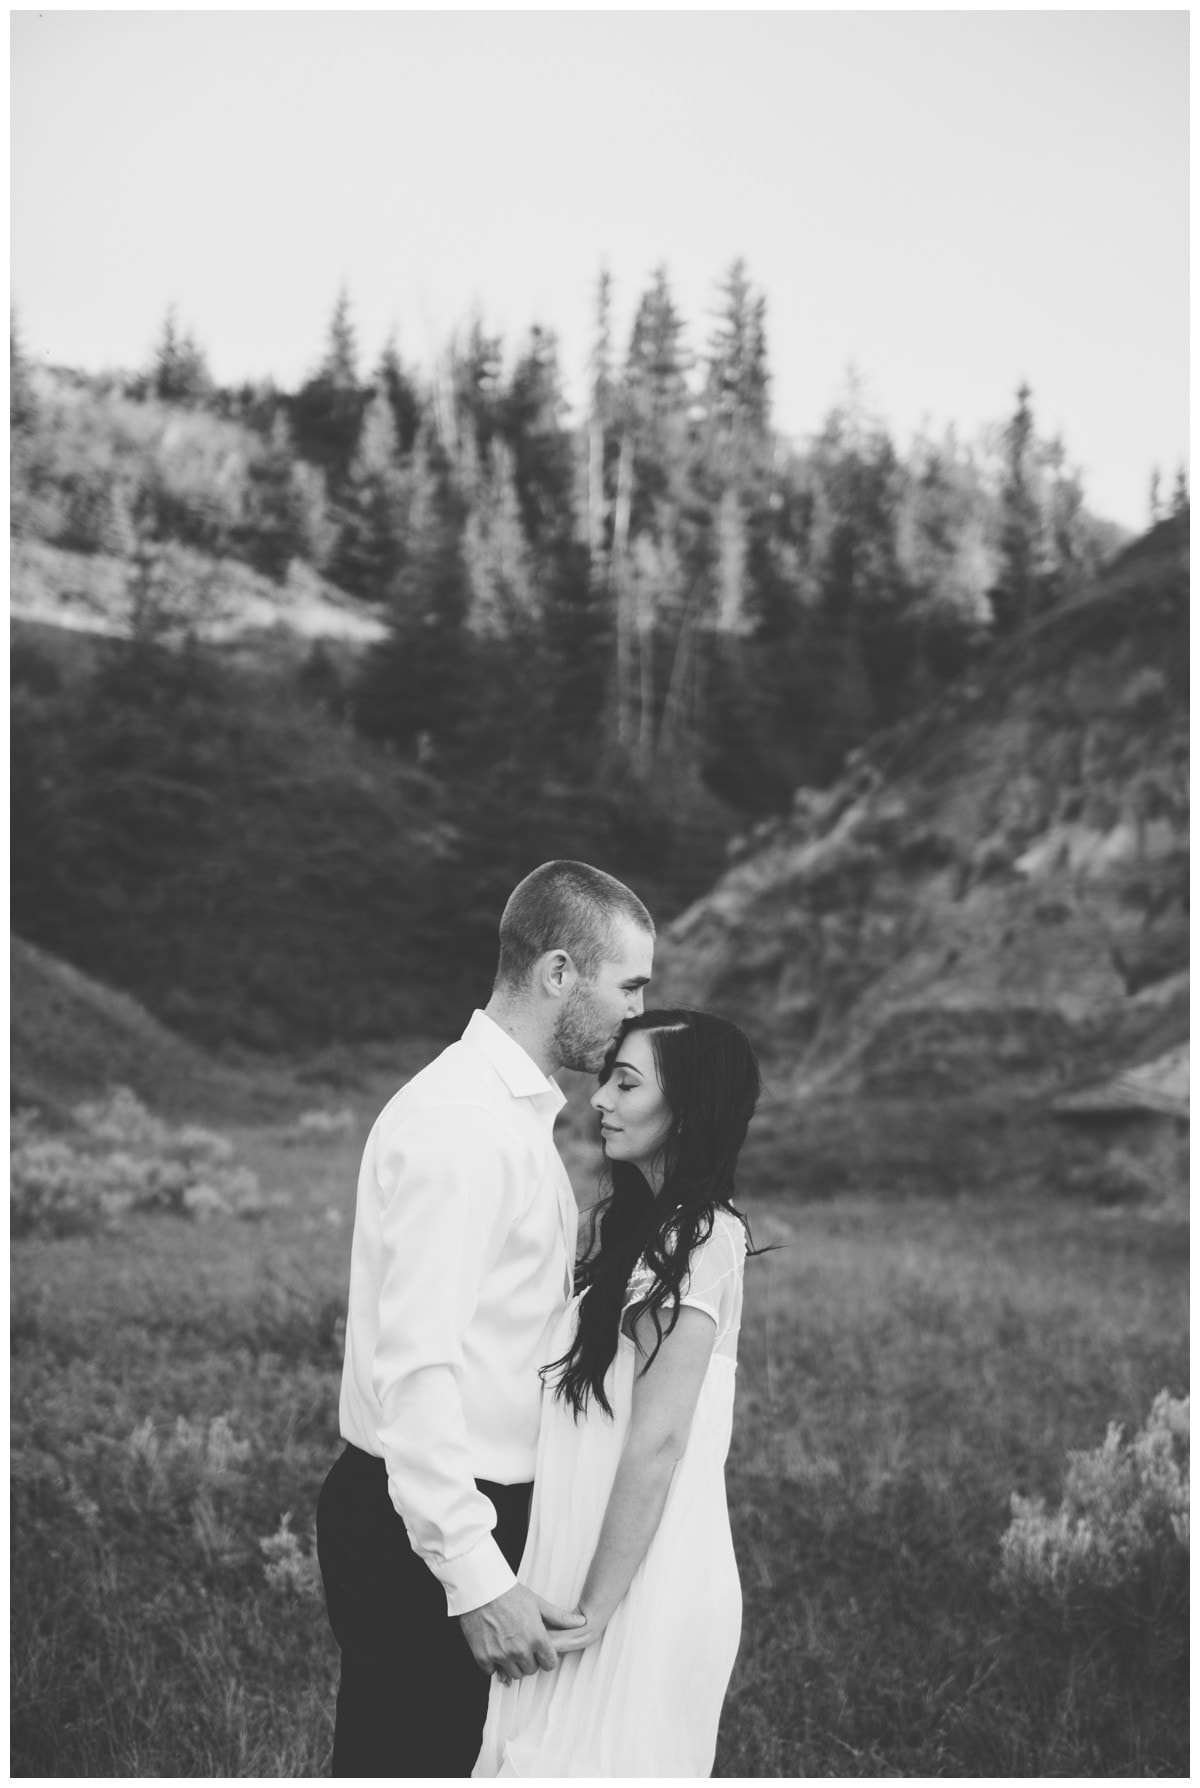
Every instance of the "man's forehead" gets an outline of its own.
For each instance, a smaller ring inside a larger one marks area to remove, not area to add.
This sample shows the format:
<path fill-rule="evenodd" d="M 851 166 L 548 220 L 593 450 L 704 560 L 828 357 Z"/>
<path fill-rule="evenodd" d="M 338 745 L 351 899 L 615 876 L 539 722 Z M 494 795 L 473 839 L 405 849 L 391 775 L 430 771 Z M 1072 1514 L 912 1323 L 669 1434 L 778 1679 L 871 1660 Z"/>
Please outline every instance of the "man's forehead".
<path fill-rule="evenodd" d="M 607 960 L 604 966 L 622 975 L 636 975 L 649 977 L 653 961 L 654 939 L 650 933 L 631 920 L 623 919 L 614 927 L 611 946 L 613 953 Z"/>

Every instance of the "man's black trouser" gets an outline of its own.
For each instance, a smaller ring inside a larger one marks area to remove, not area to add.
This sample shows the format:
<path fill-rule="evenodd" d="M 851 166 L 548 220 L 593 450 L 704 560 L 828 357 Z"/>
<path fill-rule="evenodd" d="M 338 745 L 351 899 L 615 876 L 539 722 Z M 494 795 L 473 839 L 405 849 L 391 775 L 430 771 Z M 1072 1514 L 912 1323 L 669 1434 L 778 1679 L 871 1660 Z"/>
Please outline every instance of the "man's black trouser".
<path fill-rule="evenodd" d="M 469 1777 L 480 1746 L 490 1683 L 472 1657 L 457 1618 L 447 1615 L 444 1587 L 412 1549 L 402 1521 L 389 1498 L 385 1462 L 348 1444 L 328 1475 L 320 1495 L 317 1514 L 318 1552 L 330 1622 L 341 1652 L 332 1771 L 334 1776 Z M 514 1572 L 519 1564 L 528 1522 L 531 1485 L 503 1486 L 477 1481 L 497 1510 L 496 1540 Z"/>

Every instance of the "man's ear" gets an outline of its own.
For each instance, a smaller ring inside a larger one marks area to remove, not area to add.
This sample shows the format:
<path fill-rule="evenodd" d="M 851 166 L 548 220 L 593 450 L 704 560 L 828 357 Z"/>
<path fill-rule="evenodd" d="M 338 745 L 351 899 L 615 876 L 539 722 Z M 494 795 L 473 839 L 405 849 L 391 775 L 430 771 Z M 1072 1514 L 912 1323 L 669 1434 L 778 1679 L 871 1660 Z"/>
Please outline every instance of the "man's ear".
<path fill-rule="evenodd" d="M 578 971 L 569 952 L 557 949 L 546 954 L 541 960 L 539 978 L 542 989 L 551 998 L 560 1000 L 570 993 L 578 978 Z"/>

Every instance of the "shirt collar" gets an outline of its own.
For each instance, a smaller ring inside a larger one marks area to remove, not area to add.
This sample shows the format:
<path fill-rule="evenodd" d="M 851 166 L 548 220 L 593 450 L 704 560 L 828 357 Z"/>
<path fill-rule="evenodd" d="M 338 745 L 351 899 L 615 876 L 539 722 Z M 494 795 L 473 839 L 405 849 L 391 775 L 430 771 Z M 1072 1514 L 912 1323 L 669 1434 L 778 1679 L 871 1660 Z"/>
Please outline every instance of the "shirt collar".
<path fill-rule="evenodd" d="M 555 1112 L 566 1103 L 566 1096 L 556 1082 L 544 1075 L 526 1051 L 483 1011 L 476 1009 L 463 1034 L 463 1040 L 480 1050 L 498 1074 L 514 1098 L 553 1095 Z"/>

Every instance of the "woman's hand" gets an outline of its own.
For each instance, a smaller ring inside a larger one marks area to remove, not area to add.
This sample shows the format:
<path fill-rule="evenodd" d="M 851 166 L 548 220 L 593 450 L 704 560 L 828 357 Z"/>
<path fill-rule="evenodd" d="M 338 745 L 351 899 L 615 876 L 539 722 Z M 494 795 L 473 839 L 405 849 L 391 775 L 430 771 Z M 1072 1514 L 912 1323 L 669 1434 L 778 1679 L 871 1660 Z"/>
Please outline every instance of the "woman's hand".
<path fill-rule="evenodd" d="M 579 1651 L 596 1642 L 603 1634 L 611 1617 L 611 1613 L 591 1612 L 581 1604 L 575 1612 L 583 1624 L 552 1632 L 549 1636 L 556 1651 L 560 1656 L 572 1652 Z"/>

